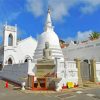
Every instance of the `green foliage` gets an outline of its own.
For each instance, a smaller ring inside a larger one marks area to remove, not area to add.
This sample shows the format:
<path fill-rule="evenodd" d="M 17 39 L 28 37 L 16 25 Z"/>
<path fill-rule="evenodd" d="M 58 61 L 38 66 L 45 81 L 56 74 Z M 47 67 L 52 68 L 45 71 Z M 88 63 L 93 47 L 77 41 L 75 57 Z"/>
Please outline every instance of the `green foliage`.
<path fill-rule="evenodd" d="M 63 44 L 64 42 L 65 44 L 65 41 L 60 39 L 59 42 Z"/>
<path fill-rule="evenodd" d="M 100 33 L 96 32 L 92 32 L 94 33 L 90 34 L 90 37 L 88 37 L 92 40 L 97 39 L 100 37 Z"/>

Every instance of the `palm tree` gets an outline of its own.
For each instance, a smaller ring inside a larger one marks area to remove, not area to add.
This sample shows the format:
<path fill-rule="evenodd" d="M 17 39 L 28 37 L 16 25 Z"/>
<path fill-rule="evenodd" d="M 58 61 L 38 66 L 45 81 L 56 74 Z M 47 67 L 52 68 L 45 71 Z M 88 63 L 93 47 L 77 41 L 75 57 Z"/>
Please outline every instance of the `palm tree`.
<path fill-rule="evenodd" d="M 96 32 L 92 32 L 94 33 L 90 34 L 90 38 L 89 36 L 90 40 L 98 39 L 100 37 L 100 33 Z"/>

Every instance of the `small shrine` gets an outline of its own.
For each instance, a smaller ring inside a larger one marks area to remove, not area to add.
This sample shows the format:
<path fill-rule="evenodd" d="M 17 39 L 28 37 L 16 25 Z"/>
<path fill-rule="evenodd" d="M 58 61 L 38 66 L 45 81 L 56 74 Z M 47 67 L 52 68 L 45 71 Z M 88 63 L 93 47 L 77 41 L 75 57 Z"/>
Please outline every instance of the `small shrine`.
<path fill-rule="evenodd" d="M 52 53 L 49 47 L 49 43 L 47 42 L 45 42 L 45 48 L 43 50 L 43 58 L 42 59 L 38 59 L 37 62 L 36 67 L 37 71 L 36 69 L 36 74 L 35 75 L 36 79 L 35 81 L 33 77 L 32 89 L 35 90 L 55 90 L 56 84 L 55 86 L 55 81 L 59 80 L 57 79 L 56 70 L 56 64 L 54 59 L 52 59 Z"/>

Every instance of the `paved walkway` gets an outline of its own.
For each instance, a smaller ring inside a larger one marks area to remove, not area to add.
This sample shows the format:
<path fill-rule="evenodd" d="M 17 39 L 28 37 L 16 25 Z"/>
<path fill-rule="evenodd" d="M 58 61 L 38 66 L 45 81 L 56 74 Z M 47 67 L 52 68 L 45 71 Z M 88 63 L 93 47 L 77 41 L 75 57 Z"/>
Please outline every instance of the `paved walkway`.
<path fill-rule="evenodd" d="M 10 85 L 9 83 L 9 88 L 5 88 L 5 82 L 1 80 L 0 81 L 0 100 L 7 100 L 5 99 L 10 100 L 36 100 L 34 99 L 39 100 L 100 100 L 100 96 L 99 98 L 100 92 L 100 85 L 97 85 L 93 87 L 86 87 L 80 88 L 66 89 L 59 92 L 53 91 L 33 91 L 27 90 L 23 91 L 17 87 L 13 86 L 15 85 Z"/>

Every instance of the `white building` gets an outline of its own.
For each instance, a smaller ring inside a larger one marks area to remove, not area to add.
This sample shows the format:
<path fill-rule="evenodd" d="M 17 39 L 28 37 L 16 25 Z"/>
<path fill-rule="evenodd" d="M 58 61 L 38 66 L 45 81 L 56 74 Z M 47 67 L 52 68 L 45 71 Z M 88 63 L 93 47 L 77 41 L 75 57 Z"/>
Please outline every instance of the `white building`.
<path fill-rule="evenodd" d="M 68 62 L 68 60 L 72 60 L 72 61 L 77 58 L 80 58 L 82 60 L 87 60 L 94 59 L 98 62 L 100 62 L 100 38 L 95 40 L 90 40 L 86 42 L 82 43 L 75 44 L 73 43 L 75 42 L 71 41 L 68 47 L 62 49 L 64 56 L 64 57 Z"/>
<path fill-rule="evenodd" d="M 50 14 L 50 10 L 48 10 L 48 13 L 46 21 L 45 26 L 44 32 L 40 35 L 37 42 L 36 41 L 36 40 L 31 37 L 25 39 L 21 41 L 17 42 L 17 28 L 12 26 L 5 25 L 4 29 L 4 33 L 3 40 L 4 40 L 3 44 L 0 48 L 0 61 L 4 68 L 2 70 L 0 74 L 3 78 L 6 78 L 15 82 L 21 83 L 23 81 L 22 78 L 23 78 L 27 79 L 28 75 L 35 77 L 36 71 L 36 64 L 38 59 L 42 59 L 43 55 L 43 50 L 45 46 L 45 42 L 48 42 L 50 46 L 49 46 L 52 53 L 52 60 L 53 58 L 56 63 L 55 63 L 57 78 L 58 78 L 62 79 L 56 85 L 60 90 L 62 86 L 67 84 L 67 82 L 72 82 L 78 84 L 79 80 L 77 80 L 82 78 L 79 78 L 78 77 L 78 71 L 81 71 L 77 69 L 81 66 L 77 65 L 79 62 L 76 63 L 74 60 L 75 58 L 79 58 L 86 57 L 88 60 L 88 57 L 92 57 L 94 54 L 94 51 L 90 50 L 92 49 L 92 46 L 94 46 L 94 49 L 92 50 L 95 50 L 96 45 L 97 45 L 99 49 L 99 45 L 98 41 L 100 40 L 97 41 L 95 47 L 94 45 L 91 41 L 89 45 L 88 44 L 84 47 L 82 45 L 78 46 L 71 43 L 68 48 L 63 49 L 63 53 L 59 43 L 59 39 L 53 28 Z M 94 76 L 98 75 L 97 76 L 98 80 L 100 81 L 100 68 L 98 67 L 100 64 L 99 62 L 97 65 L 97 69 L 95 70 L 97 74 L 93 75 L 91 74 L 93 77 L 94 80 L 95 78 Z M 73 50 L 75 47 L 76 50 L 76 46 L 78 49 L 86 48 L 84 52 L 84 50 L 81 52 L 80 53 L 74 50 Z M 90 78 L 87 72 L 85 75 L 88 75 L 88 79 L 90 79 Z M 87 53 L 90 55 L 84 54 L 82 54 L 82 52 Z M 91 68 L 95 67 L 94 66 L 94 63 L 90 65 L 93 65 Z M 97 56 L 99 55 L 97 54 L 95 54 L 96 56 L 94 57 L 98 58 Z M 33 60 L 31 60 L 27 61 L 28 58 Z M 71 52 L 72 50 L 74 52 Z M 98 53 L 100 52 L 98 51 L 97 51 Z M 37 81 L 36 78 L 35 81 Z M 87 49 L 90 48 L 89 50 Z M 23 62 L 28 62 L 26 63 Z M 81 75 L 79 76 L 80 77 L 81 77 Z M 85 56 L 83 55 L 87 55 Z M 91 55 L 90 53 L 91 52 Z M 84 78 L 84 75 L 83 76 Z"/>
<path fill-rule="evenodd" d="M 3 43 L 0 47 L 0 60 L 1 66 L 9 64 L 15 64 L 27 62 L 28 57 L 29 59 L 33 59 L 34 52 L 36 48 L 37 44 L 36 40 L 31 37 L 31 36 L 23 40 L 19 41 L 17 41 L 17 28 L 18 27 L 14 26 L 5 25 L 3 31 Z"/>

